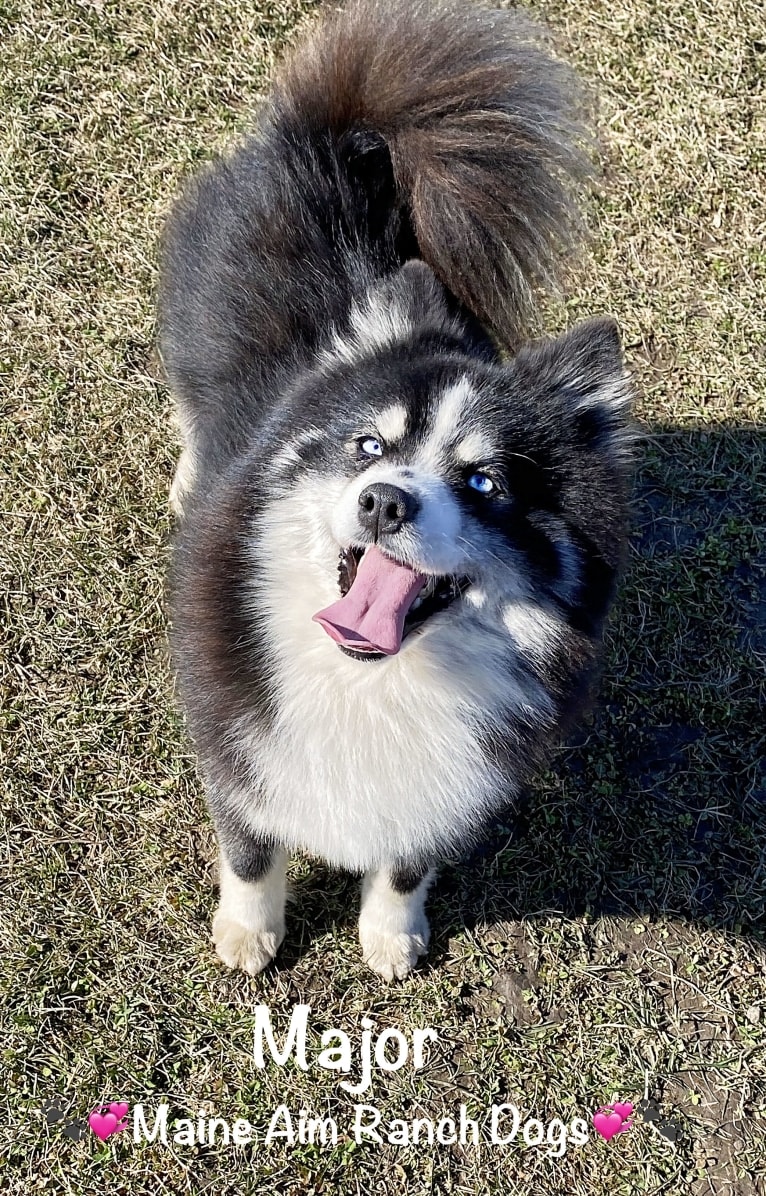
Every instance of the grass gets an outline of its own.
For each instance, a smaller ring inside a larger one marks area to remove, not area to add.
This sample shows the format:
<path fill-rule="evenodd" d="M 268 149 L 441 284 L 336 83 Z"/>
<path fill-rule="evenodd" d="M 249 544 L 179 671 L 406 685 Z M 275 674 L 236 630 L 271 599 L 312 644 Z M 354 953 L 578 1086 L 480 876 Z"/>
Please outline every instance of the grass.
<path fill-rule="evenodd" d="M 257 980 L 223 972 L 210 952 L 214 846 L 190 750 L 173 707 L 164 635 L 163 580 L 170 527 L 166 499 L 175 454 L 167 394 L 155 365 L 153 313 L 156 237 L 180 179 L 245 125 L 279 49 L 311 5 L 288 3 L 0 0 L 2 147 L 0 207 L 3 434 L 2 804 L 4 813 L 3 1101 L 0 1187 L 4 1193 L 394 1193 L 398 1191 L 592 1196 L 753 1194 L 766 1184 L 766 1044 L 764 700 L 764 494 L 766 218 L 765 40 L 757 0 L 591 0 L 590 4 L 540 3 L 563 48 L 598 91 L 606 154 L 592 263 L 550 325 L 606 310 L 618 316 L 641 397 L 638 411 L 647 430 L 637 494 L 633 553 L 614 620 L 598 713 L 540 782 L 519 825 L 501 833 L 475 867 L 448 867 L 431 905 L 435 941 L 426 967 L 402 984 L 387 988 L 361 966 L 354 931 L 355 881 L 299 859 L 292 870 L 297 896 L 279 965 Z M 261 1128 L 280 1101 L 347 1120 L 351 1103 L 328 1073 L 254 1069 L 251 1048 L 254 1002 L 268 1002 L 282 1028 L 295 1002 L 311 1003 L 315 1028 L 344 1027 L 358 1043 L 362 1015 L 382 1026 L 435 1026 L 441 1035 L 428 1069 L 376 1077 L 373 1098 L 386 1116 L 445 1115 L 463 1101 L 474 1115 L 496 1100 L 516 1101 L 526 1117 L 587 1117 L 606 1100 L 649 1095 L 679 1128 L 673 1144 L 645 1119 L 608 1143 L 595 1138 L 558 1160 L 529 1147 L 388 1146 L 181 1148 L 71 1138 L 41 1112 L 54 1099 L 77 1125 L 100 1100 L 170 1101 L 176 1115 L 247 1116 Z"/>

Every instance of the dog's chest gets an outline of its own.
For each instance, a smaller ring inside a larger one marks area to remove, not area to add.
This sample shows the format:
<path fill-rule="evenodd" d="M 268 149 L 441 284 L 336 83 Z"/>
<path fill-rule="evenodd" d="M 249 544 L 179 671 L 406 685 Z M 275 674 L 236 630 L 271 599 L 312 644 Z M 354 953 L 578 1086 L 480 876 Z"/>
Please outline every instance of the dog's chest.
<path fill-rule="evenodd" d="M 284 670 L 278 685 L 278 715 L 271 732 L 252 732 L 248 744 L 261 796 L 248 821 L 294 848 L 302 848 L 344 867 L 367 869 L 460 842 L 471 836 L 488 810 L 508 792 L 510 779 L 501 775 L 488 747 L 488 713 L 473 707 L 464 687 L 433 658 L 412 652 L 406 660 L 347 664 L 327 669 L 327 650 L 324 645 Z"/>

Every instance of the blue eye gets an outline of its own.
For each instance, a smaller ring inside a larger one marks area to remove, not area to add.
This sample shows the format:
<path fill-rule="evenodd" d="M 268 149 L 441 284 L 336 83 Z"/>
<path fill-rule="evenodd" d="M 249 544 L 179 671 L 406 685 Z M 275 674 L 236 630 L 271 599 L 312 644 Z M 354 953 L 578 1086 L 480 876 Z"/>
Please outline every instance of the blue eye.
<path fill-rule="evenodd" d="M 383 456 L 383 447 L 378 439 L 371 437 L 367 437 L 360 441 L 360 447 L 365 454 L 376 457 Z"/>
<path fill-rule="evenodd" d="M 483 495 L 489 495 L 496 491 L 495 482 L 485 473 L 478 472 L 469 477 L 467 485 Z"/>

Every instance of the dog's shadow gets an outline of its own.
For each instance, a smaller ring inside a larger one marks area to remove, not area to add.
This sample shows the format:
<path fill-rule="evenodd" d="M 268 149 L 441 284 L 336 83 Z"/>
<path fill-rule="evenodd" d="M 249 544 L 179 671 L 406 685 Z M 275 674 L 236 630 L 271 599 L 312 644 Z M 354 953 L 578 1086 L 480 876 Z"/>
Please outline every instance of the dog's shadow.
<path fill-rule="evenodd" d="M 444 868 L 430 903 L 433 936 L 430 963 L 438 965 L 452 936 L 464 928 L 529 918 L 541 913 L 666 916 L 734 930 L 762 938 L 766 924 L 766 788 L 764 766 L 766 619 L 766 567 L 755 512 L 766 512 L 764 441 L 759 430 L 659 430 L 646 440 L 637 482 L 631 559 L 609 631 L 607 655 L 596 710 L 573 746 L 562 751 L 514 816 L 499 821 L 488 842 L 468 860 Z M 315 864 L 299 885 L 300 929 L 292 944 L 286 943 L 280 963 L 290 966 L 323 931 L 352 925 L 358 912 L 358 881 Z"/>

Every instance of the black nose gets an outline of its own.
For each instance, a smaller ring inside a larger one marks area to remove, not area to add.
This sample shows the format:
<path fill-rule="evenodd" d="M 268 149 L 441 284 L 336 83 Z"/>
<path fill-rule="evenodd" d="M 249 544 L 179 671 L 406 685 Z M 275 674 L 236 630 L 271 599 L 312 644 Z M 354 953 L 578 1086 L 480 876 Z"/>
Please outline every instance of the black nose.
<path fill-rule="evenodd" d="M 381 536 L 398 532 L 404 523 L 413 519 L 419 508 L 418 499 L 400 488 L 388 484 L 376 483 L 365 488 L 359 496 L 359 519 L 362 526 L 373 534 L 376 540 Z"/>

